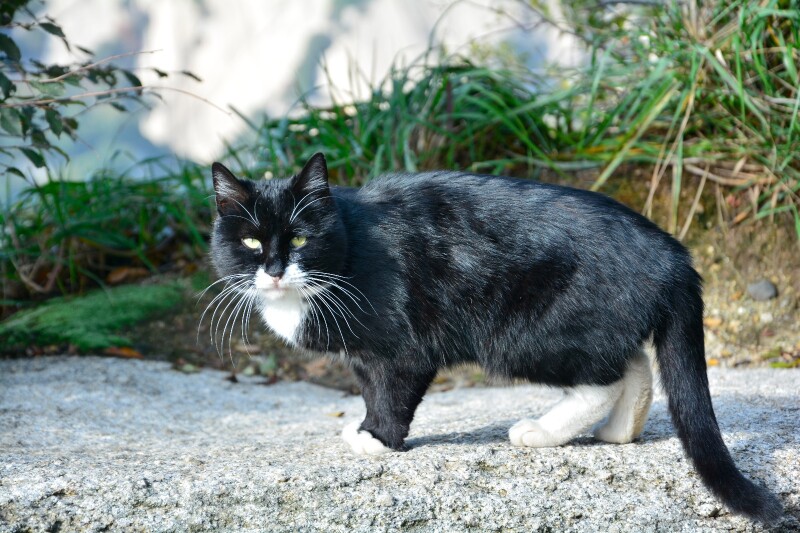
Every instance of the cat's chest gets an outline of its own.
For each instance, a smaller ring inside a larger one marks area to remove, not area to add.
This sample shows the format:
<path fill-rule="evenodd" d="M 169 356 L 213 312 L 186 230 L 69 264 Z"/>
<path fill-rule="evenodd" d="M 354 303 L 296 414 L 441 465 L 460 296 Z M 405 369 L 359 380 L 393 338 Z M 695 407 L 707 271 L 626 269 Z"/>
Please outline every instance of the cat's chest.
<path fill-rule="evenodd" d="M 307 306 L 299 295 L 292 294 L 288 294 L 284 297 L 279 299 L 261 303 L 260 313 L 267 326 L 275 333 L 291 344 L 296 342 L 299 329 L 308 310 Z"/>

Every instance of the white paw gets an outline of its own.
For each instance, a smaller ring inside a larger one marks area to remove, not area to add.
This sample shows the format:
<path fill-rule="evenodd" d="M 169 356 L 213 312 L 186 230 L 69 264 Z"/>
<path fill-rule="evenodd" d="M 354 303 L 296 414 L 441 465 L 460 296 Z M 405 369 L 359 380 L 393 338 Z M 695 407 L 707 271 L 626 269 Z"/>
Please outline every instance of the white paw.
<path fill-rule="evenodd" d="M 551 447 L 563 444 L 562 440 L 546 431 L 536 420 L 527 419 L 523 419 L 512 426 L 509 431 L 509 437 L 512 444 L 516 446 L 535 447 Z"/>
<path fill-rule="evenodd" d="M 598 428 L 594 431 L 594 436 L 599 440 L 610 443 L 619 444 L 626 444 L 632 442 L 637 435 L 632 427 L 632 423 L 624 426 L 610 422 Z"/>
<path fill-rule="evenodd" d="M 367 430 L 359 430 L 360 422 L 356 421 L 345 426 L 341 434 L 344 441 L 348 443 L 355 454 L 362 455 L 381 455 L 392 451 L 392 449 L 387 447 L 377 439 L 372 436 Z"/>

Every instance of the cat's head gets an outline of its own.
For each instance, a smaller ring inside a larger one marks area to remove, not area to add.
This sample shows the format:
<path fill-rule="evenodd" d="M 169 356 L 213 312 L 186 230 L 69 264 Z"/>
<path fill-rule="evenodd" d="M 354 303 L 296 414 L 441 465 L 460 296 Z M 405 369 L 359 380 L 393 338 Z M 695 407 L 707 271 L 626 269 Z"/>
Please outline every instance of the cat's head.
<path fill-rule="evenodd" d="M 214 163 L 212 169 L 217 211 L 211 238 L 211 256 L 215 268 L 221 277 L 230 276 L 229 282 L 243 282 L 242 289 L 255 289 L 267 300 L 278 300 L 293 291 L 315 293 L 328 276 L 340 274 L 345 260 L 347 241 L 335 201 L 331 195 L 325 158 L 318 152 L 307 163 L 300 173 L 290 178 L 256 181 L 238 179 L 220 163 Z"/>

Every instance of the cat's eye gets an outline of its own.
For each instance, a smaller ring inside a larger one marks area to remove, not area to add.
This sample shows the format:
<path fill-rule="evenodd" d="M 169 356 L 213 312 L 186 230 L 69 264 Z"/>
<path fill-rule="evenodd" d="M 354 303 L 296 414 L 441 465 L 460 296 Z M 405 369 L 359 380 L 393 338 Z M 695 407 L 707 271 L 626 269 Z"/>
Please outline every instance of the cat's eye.
<path fill-rule="evenodd" d="M 245 246 L 253 250 L 256 250 L 261 248 L 261 243 L 258 239 L 252 238 L 243 238 L 241 242 Z"/>
<path fill-rule="evenodd" d="M 299 248 L 305 245 L 307 241 L 307 237 L 303 236 L 296 236 L 291 239 L 290 244 L 295 248 Z"/>

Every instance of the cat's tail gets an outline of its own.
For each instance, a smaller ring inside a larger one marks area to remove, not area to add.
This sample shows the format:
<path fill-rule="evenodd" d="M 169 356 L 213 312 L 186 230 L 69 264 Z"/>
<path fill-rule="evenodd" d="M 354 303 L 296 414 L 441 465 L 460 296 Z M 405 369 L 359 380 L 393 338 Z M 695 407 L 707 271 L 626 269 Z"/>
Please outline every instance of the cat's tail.
<path fill-rule="evenodd" d="M 772 493 L 748 480 L 737 468 L 722 438 L 712 406 L 706 370 L 702 317 L 703 309 L 700 276 L 689 266 L 687 274 L 675 287 L 660 325 L 653 334 L 662 384 L 667 394 L 670 413 L 683 447 L 706 486 L 734 512 L 765 522 L 774 521 L 782 515 L 782 506 Z"/>

